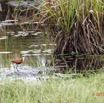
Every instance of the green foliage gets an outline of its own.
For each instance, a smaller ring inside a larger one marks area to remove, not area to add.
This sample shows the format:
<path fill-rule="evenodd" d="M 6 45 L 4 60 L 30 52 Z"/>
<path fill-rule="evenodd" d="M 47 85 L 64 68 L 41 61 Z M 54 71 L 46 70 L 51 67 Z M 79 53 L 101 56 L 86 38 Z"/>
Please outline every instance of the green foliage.
<path fill-rule="evenodd" d="M 40 81 L 34 84 L 33 82 L 27 83 L 25 83 L 22 81 L 8 82 L 2 81 L 0 84 L 0 103 L 72 103 L 103 103 L 104 99 L 104 97 L 103 99 L 104 94 L 99 96 L 96 94 L 100 93 L 104 93 L 103 91 L 104 89 L 103 83 L 104 79 L 104 74 L 97 74 L 93 75 L 89 74 L 91 75 L 87 78 L 88 77 L 81 77 L 74 79 L 71 78 L 67 79 L 57 78 L 47 80 L 47 82 L 45 81 Z"/>
<path fill-rule="evenodd" d="M 83 22 L 86 17 L 91 11 L 97 14 L 98 18 L 101 18 L 98 16 L 103 15 L 104 15 L 103 8 L 103 4 L 104 6 L 103 0 L 98 0 L 100 1 L 96 0 L 51 0 L 54 2 L 49 1 L 51 2 L 47 2 L 45 1 L 43 2 L 41 12 L 43 16 L 42 15 L 42 20 L 45 21 L 47 21 L 49 23 L 54 23 L 58 25 L 58 27 L 62 29 L 62 31 L 67 32 L 69 33 L 71 28 L 72 28 L 73 24 L 78 21 L 82 21 Z"/>

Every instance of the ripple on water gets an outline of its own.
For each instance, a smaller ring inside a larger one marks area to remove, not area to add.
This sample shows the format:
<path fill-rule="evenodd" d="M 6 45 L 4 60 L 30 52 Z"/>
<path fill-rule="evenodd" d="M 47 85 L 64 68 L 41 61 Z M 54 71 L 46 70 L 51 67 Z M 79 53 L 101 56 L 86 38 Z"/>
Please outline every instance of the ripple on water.
<path fill-rule="evenodd" d="M 18 70 L 20 71 L 18 72 L 12 67 L 11 69 L 5 68 L 0 70 L 0 81 L 5 80 L 10 80 L 11 81 L 16 80 L 20 80 L 18 79 L 25 81 L 31 81 L 35 82 L 41 79 L 45 80 L 49 78 L 49 76 L 45 73 L 47 73 L 52 70 L 54 70 L 54 68 L 52 67 L 48 68 L 50 67 L 43 67 L 45 68 L 41 67 L 34 68 L 30 66 L 22 66 L 22 68 L 19 67 Z"/>

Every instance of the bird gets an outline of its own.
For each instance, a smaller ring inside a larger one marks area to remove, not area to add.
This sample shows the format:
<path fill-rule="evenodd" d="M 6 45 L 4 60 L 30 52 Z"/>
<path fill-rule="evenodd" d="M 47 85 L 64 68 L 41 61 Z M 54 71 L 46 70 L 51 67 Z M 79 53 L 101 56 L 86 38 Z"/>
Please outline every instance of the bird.
<path fill-rule="evenodd" d="M 14 67 L 17 71 L 18 72 L 20 71 L 17 69 L 18 65 L 22 63 L 24 60 L 24 58 L 16 58 L 10 61 L 14 64 L 16 64 L 16 66 Z"/>

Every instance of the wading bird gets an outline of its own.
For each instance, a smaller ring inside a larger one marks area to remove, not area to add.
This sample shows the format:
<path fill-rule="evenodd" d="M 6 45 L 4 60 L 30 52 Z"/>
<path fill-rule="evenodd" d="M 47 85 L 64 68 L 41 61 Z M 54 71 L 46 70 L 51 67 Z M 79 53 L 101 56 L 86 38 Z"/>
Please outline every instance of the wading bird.
<path fill-rule="evenodd" d="M 17 59 L 13 59 L 11 62 L 17 65 L 14 67 L 18 72 L 19 70 L 17 68 L 19 64 L 21 64 L 24 60 L 24 58 L 15 58 Z"/>

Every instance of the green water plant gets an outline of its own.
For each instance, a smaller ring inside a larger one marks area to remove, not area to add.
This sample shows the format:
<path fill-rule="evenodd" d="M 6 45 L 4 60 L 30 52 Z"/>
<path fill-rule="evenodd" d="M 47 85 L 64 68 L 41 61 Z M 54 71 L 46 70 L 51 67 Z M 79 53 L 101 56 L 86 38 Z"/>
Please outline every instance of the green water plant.
<path fill-rule="evenodd" d="M 103 10 L 103 4 L 104 4 L 102 0 L 52 0 L 52 3 L 51 0 L 48 3 L 47 0 L 46 1 L 46 2 L 43 3 L 42 8 L 43 12 L 42 10 L 43 15 L 44 13 L 43 18 L 44 16 L 43 21 L 46 21 L 51 20 L 48 22 L 52 23 L 56 23 L 60 28 L 64 28 L 62 30 L 64 29 L 64 31 L 69 32 L 70 32 L 70 30 L 73 24 L 78 21 L 82 21 L 83 22 L 90 12 L 91 13 L 95 12 L 97 14 L 95 14 L 98 18 L 96 19 L 99 19 L 98 22 L 99 20 L 100 22 L 100 19 L 99 16 L 104 15 Z"/>
<path fill-rule="evenodd" d="M 104 40 L 103 36 L 104 32 L 103 28 L 104 24 L 104 0 L 43 0 L 43 1 L 40 5 L 40 16 L 39 21 L 44 23 L 47 30 L 52 33 L 55 38 L 56 46 L 55 50 L 54 50 L 56 65 L 65 65 L 65 67 L 70 68 L 72 61 L 72 65 L 74 59 L 78 57 L 76 56 L 82 54 L 86 55 L 86 58 L 89 55 L 93 55 L 98 54 L 96 55 L 103 54 L 104 54 Z M 77 64 L 75 60 L 75 64 L 74 68 L 80 67 L 79 66 L 80 63 Z M 64 59 L 63 55 L 69 56 L 69 58 Z M 85 65 L 83 66 L 88 65 L 86 61 L 86 64 L 82 64 Z M 97 67 L 94 65 L 96 68 L 100 68 L 98 67 Z M 77 60 L 80 62 L 80 59 Z M 81 57 L 84 58 L 85 56 Z M 57 60 L 58 58 L 58 62 Z"/>
<path fill-rule="evenodd" d="M 102 0 L 49 0 L 51 1 L 46 0 L 42 3 L 41 10 L 41 21 L 48 24 L 47 28 L 48 27 L 50 31 L 54 32 L 56 39 L 57 46 L 56 47 L 55 54 L 68 54 L 74 52 L 78 54 L 78 53 L 82 53 L 99 54 L 104 53 L 103 46 L 103 41 L 102 36 L 104 33 L 103 29 L 104 21 L 104 9 L 103 4 L 104 6 L 104 1 Z"/>

